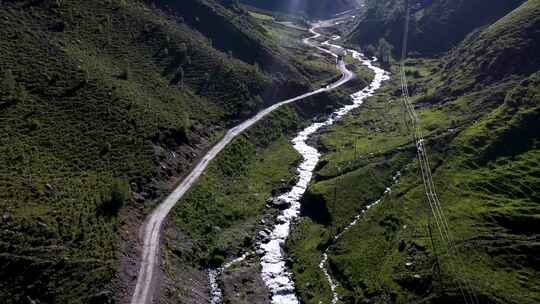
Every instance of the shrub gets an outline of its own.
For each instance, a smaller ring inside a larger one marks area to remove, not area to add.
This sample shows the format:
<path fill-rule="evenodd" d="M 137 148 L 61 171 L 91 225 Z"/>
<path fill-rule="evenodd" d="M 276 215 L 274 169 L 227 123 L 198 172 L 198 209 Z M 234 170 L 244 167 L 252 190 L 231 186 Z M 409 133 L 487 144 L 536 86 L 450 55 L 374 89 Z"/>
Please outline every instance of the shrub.
<path fill-rule="evenodd" d="M 379 59 L 381 62 L 386 64 L 390 63 L 392 48 L 392 46 L 383 38 L 382 37 L 379 41 L 378 46 L 378 53 Z"/>
<path fill-rule="evenodd" d="M 100 213 L 104 215 L 110 216 L 114 216 L 118 214 L 119 210 L 123 207 L 124 203 L 130 198 L 130 187 L 127 181 L 120 179 L 115 179 L 111 184 L 108 189 L 103 192 L 101 196 L 101 202 L 99 208 Z"/>
<path fill-rule="evenodd" d="M 378 53 L 377 52 L 376 48 L 372 45 L 371 44 L 367 46 L 365 50 L 365 55 L 368 56 L 374 56 Z"/>
<path fill-rule="evenodd" d="M 130 80 L 132 76 L 131 70 L 129 65 L 127 64 L 126 64 L 123 69 L 119 77 L 121 79 L 126 80 Z"/>
<path fill-rule="evenodd" d="M 225 251 L 221 249 L 216 247 L 211 252 L 208 257 L 208 265 L 214 268 L 220 267 L 221 266 L 225 263 L 226 259 L 226 253 Z"/>

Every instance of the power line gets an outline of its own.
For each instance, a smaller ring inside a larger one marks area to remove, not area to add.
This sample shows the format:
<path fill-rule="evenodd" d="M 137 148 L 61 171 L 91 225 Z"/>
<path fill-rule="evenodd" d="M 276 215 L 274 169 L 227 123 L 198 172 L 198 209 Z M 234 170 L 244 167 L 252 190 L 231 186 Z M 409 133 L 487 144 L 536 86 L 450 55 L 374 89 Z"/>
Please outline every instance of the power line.
<path fill-rule="evenodd" d="M 406 14 L 403 39 L 402 44 L 402 54 L 400 66 L 400 75 L 402 95 L 405 108 L 414 128 L 413 137 L 416 144 L 418 159 L 421 171 L 422 180 L 424 185 L 424 190 L 438 230 L 442 240 L 445 242 L 450 252 L 449 259 L 450 268 L 458 274 L 457 281 L 458 287 L 466 303 L 479 303 L 471 285 L 467 280 L 463 279 L 466 291 L 460 282 L 459 271 L 453 262 L 457 250 L 450 231 L 448 220 L 444 213 L 441 203 L 437 194 L 433 180 L 430 163 L 422 131 L 419 126 L 419 118 L 412 104 L 409 99 L 409 93 L 404 63 L 407 56 L 407 52 L 409 33 L 410 13 L 410 9 L 408 1 L 406 1 Z M 464 266 L 462 262 L 458 259 L 459 266 Z"/>

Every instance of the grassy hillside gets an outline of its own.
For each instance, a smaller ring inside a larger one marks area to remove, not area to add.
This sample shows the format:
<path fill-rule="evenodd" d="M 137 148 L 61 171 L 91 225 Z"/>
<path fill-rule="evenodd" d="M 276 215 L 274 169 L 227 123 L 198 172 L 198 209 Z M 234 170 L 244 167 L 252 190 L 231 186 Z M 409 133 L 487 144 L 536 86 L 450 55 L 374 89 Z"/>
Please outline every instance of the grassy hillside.
<path fill-rule="evenodd" d="M 540 59 L 538 55 L 540 51 L 540 1 L 528 1 L 503 18 L 492 24 L 480 32 L 471 34 L 455 51 L 451 52 L 446 61 L 446 68 L 456 76 L 454 81 L 458 83 L 464 79 L 470 79 L 476 82 L 494 82 L 503 80 L 510 75 L 525 76 L 540 70 Z M 454 80 L 447 79 L 450 83 Z"/>
<path fill-rule="evenodd" d="M 284 60 L 290 56 L 281 49 L 258 26 L 244 27 L 251 19 L 246 14 L 210 1 L 194 1 L 190 4 L 209 16 L 217 12 L 227 20 L 226 27 L 215 26 L 219 33 L 208 33 L 179 12 L 168 11 L 142 1 L 47 1 L 2 1 L 0 15 L 0 126 L 2 137 L 0 147 L 0 246 L 0 301 L 4 303 L 38 302 L 43 303 L 113 303 L 126 292 L 118 281 L 125 279 L 119 272 L 121 260 L 131 265 L 127 256 L 134 253 L 137 224 L 158 200 L 169 191 L 177 177 L 185 173 L 194 160 L 220 136 L 225 128 L 272 102 L 308 89 L 307 78 Z M 213 35 L 229 35 L 233 46 L 260 50 L 258 59 L 251 61 L 240 53 L 212 43 Z"/>
<path fill-rule="evenodd" d="M 454 303 L 463 301 L 458 285 L 468 286 L 481 303 L 535 303 L 539 300 L 537 260 L 534 253 L 538 248 L 538 209 L 538 135 L 524 127 L 537 124 L 540 98 L 537 88 L 538 75 L 535 74 L 507 93 L 502 104 L 489 111 L 475 125 L 468 125 L 466 117 L 462 117 L 459 130 L 428 139 L 432 163 L 435 170 L 434 179 L 458 249 L 451 252 L 439 236 L 429 208 L 415 162 L 401 171 L 403 176 L 381 204 L 373 209 L 333 247 L 330 263 L 333 274 L 341 284 L 340 291 L 344 303 L 367 299 L 382 303 L 392 300 L 398 303 L 423 300 L 434 303 Z M 349 202 L 348 196 L 352 191 L 340 188 L 341 202 L 352 208 L 362 204 L 364 196 L 357 195 Z M 373 182 L 364 182 L 360 179 L 353 179 L 358 188 L 372 188 Z M 453 120 L 457 113 L 447 112 Z M 433 110 L 425 108 L 423 115 Z M 461 104 L 463 100 L 451 104 Z M 389 164 L 395 163 L 391 158 Z"/>
<path fill-rule="evenodd" d="M 482 0 L 458 0 L 452 1 L 435 0 L 431 1 L 408 1 L 413 14 L 410 25 L 409 50 L 425 55 L 439 54 L 449 50 L 460 42 L 473 30 L 491 24 L 521 4 L 525 0 L 499 0 L 486 2 Z M 399 0 L 377 1 L 367 1 L 368 9 L 363 18 L 356 27 L 349 35 L 349 42 L 365 47 L 370 45 L 377 46 L 382 37 L 393 45 L 396 54 L 401 54 L 405 17 L 405 1 Z"/>
<path fill-rule="evenodd" d="M 290 57 L 280 53 L 275 41 L 271 40 L 264 29 L 243 9 L 233 1 L 221 1 L 222 5 L 212 0 L 187 0 L 182 2 L 166 0 L 153 1 L 156 6 L 180 16 L 182 20 L 208 37 L 214 47 L 249 64 L 257 64 L 263 69 L 270 72 L 280 72 L 293 77 L 301 77 L 295 69 L 291 67 L 289 63 Z"/>
<path fill-rule="evenodd" d="M 511 13 L 467 38 L 463 43 L 444 57 L 436 59 L 419 58 L 405 62 L 413 102 L 421 120 L 420 126 L 424 130 L 436 187 L 457 249 L 452 251 L 441 238 L 425 197 L 424 188 L 415 156 L 415 148 L 406 121 L 397 78 L 388 83 L 379 96 L 369 99 L 363 108 L 321 136 L 320 145 L 325 153 L 317 174 L 318 180 L 310 186 L 304 202 L 305 217 L 296 228 L 286 247 L 293 260 L 293 267 L 300 295 L 306 303 L 328 302 L 331 296 L 329 286 L 318 268 L 321 252 L 330 245 L 329 267 L 333 277 L 339 282 L 340 303 L 354 303 L 366 301 L 373 303 L 464 303 L 459 286 L 471 291 L 481 303 L 536 303 L 540 300 L 538 260 L 535 254 L 539 245 L 538 215 L 538 133 L 533 126 L 538 125 L 540 100 L 538 67 L 536 59 L 539 1 L 530 0 Z M 345 226 L 360 209 L 378 199 L 387 186 L 393 190 L 336 243 L 330 239 Z M 394 186 L 391 177 L 399 169 L 403 175 Z"/>
<path fill-rule="evenodd" d="M 278 46 L 289 54 L 289 63 L 297 69 L 301 74 L 305 75 L 309 82 L 315 87 L 320 87 L 341 76 L 341 74 L 335 67 L 334 59 L 321 56 L 315 49 L 310 48 L 306 48 L 302 40 L 309 35 L 307 31 L 307 26 L 303 29 L 300 27 L 291 27 L 281 23 L 274 18 L 273 15 L 251 12 L 252 15 L 256 18 L 258 23 L 264 28 L 270 39 L 276 42 Z"/>

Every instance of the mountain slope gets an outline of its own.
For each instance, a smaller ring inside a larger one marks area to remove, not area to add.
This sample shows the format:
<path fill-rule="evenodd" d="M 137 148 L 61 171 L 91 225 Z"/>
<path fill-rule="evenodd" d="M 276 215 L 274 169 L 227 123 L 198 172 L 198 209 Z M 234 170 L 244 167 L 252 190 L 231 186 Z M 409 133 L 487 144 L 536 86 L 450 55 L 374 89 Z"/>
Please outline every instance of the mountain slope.
<path fill-rule="evenodd" d="M 2 1 L 0 14 L 0 129 L 3 135 L 0 141 L 0 260 L 0 302 L 5 303 L 37 302 L 42 303 L 115 303 L 125 290 L 120 281 L 131 281 L 129 271 L 119 274 L 120 270 L 131 266 L 129 255 L 134 255 L 137 225 L 159 197 L 168 192 L 177 177 L 185 173 L 201 152 L 214 142 L 228 126 L 281 98 L 303 92 L 309 87 L 302 75 L 281 58 L 289 56 L 264 38 L 264 32 L 254 27 L 247 29 L 241 26 L 249 17 L 213 2 L 205 1 L 207 11 L 215 10 L 237 20 L 221 32 L 243 47 L 259 48 L 262 55 L 258 65 L 237 53 L 227 54 L 225 47 L 215 48 L 202 27 L 141 1 Z"/>
<path fill-rule="evenodd" d="M 447 68 L 455 75 L 462 73 L 470 76 L 475 75 L 477 82 L 491 82 L 498 81 L 510 75 L 526 76 L 540 70 L 540 59 L 538 55 L 540 51 L 540 6 L 538 1 L 528 1 L 503 18 L 477 33 L 472 34 L 455 50 L 450 53 L 447 59 Z"/>
<path fill-rule="evenodd" d="M 212 0 L 187 0 L 182 2 L 167 0 L 161 0 L 152 2 L 157 6 L 181 17 L 189 25 L 202 33 L 211 40 L 213 46 L 222 51 L 251 64 L 257 64 L 269 72 L 281 72 L 294 78 L 300 76 L 296 70 L 289 63 L 290 59 L 281 52 L 263 28 L 252 19 L 247 12 L 233 2 L 223 1 L 224 5 Z"/>
<path fill-rule="evenodd" d="M 540 114 L 538 43 L 540 0 L 529 0 L 505 16 L 469 33 L 457 47 L 437 58 L 418 57 L 404 62 L 411 99 L 418 114 L 433 173 L 434 183 L 455 243 L 455 249 L 450 249 L 441 236 L 426 197 L 426 191 L 415 156 L 417 147 L 411 139 L 411 129 L 404 117 L 399 79 L 395 77 L 385 88 L 385 92 L 369 100 L 357 115 L 346 118 L 344 123 L 321 135 L 320 144 L 326 152 L 317 174 L 318 180 L 311 185 L 303 203 L 306 217 L 300 222 L 287 245 L 287 250 L 291 256 L 299 293 L 306 303 L 329 302 L 332 295 L 324 274 L 318 268 L 322 251 L 329 247 L 329 271 L 337 283 L 340 302 L 405 303 L 417 302 L 436 303 L 464 303 L 463 294 L 476 297 L 480 303 L 537 303 L 540 299 L 538 260 L 535 254 L 540 245 L 538 224 L 539 168 L 539 138 L 537 130 Z M 380 198 L 380 204 L 370 209 L 336 242 L 332 238 L 353 221 L 353 215 Z M 398 170 L 402 174 L 396 183 L 391 178 Z M 324 221 L 312 214 L 326 214 Z M 392 30 L 392 26 L 382 28 L 383 33 Z M 399 66 L 394 66 L 394 75 L 399 74 Z M 383 195 L 385 187 L 391 187 L 391 191 Z"/>
<path fill-rule="evenodd" d="M 474 0 L 470 1 L 460 0 L 453 1 L 439 0 L 431 1 L 409 1 L 414 16 L 410 22 L 409 51 L 416 52 L 426 55 L 437 54 L 447 51 L 464 39 L 466 35 L 473 30 L 492 23 L 500 18 L 525 1 L 521 0 L 513 0 L 509 1 L 503 0 L 490 1 Z M 379 39 L 383 38 L 390 42 L 394 47 L 396 54 L 400 54 L 404 28 L 405 1 L 367 1 L 368 9 L 363 19 L 349 35 L 348 39 L 352 43 L 364 46 L 378 44 Z"/>

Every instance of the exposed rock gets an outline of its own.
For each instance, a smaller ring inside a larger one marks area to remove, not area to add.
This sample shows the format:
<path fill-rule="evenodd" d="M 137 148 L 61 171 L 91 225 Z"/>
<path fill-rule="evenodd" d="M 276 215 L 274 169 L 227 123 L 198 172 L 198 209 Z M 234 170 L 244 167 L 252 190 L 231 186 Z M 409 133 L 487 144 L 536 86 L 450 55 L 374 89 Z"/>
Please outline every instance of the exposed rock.
<path fill-rule="evenodd" d="M 268 233 L 265 231 L 260 231 L 257 236 L 257 237 L 260 241 L 264 243 L 268 243 L 270 241 L 270 237 Z"/>
<path fill-rule="evenodd" d="M 260 270 L 260 264 L 257 258 L 253 259 L 247 259 L 244 262 L 229 270 L 224 272 L 221 280 L 223 291 L 223 303 L 248 304 L 254 303 L 261 304 L 269 304 L 270 295 L 262 280 Z"/>
<path fill-rule="evenodd" d="M 290 202 L 288 202 L 284 200 L 279 198 L 275 198 L 275 199 L 268 203 L 270 207 L 275 208 L 280 210 L 284 210 L 290 207 Z"/>
<path fill-rule="evenodd" d="M 45 193 L 51 195 L 49 194 L 53 194 L 57 191 L 56 190 L 50 183 L 46 183 L 44 187 L 44 189 Z"/>

